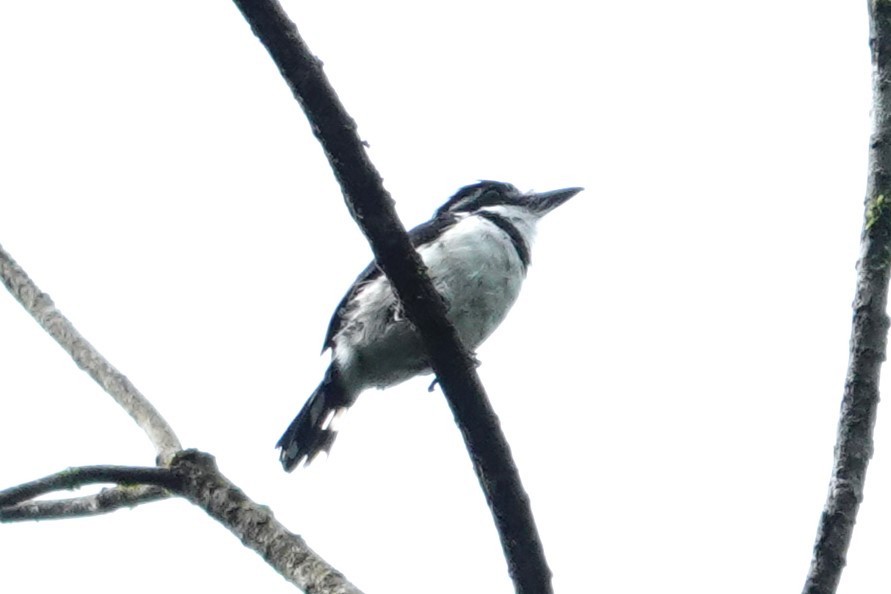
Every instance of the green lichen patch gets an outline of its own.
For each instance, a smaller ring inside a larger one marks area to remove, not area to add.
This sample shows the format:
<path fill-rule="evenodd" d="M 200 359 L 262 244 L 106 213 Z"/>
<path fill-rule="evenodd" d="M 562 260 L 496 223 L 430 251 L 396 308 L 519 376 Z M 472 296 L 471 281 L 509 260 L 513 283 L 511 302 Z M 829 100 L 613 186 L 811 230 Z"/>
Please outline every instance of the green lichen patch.
<path fill-rule="evenodd" d="M 883 194 L 879 194 L 875 199 L 868 201 L 866 212 L 866 229 L 869 230 L 884 214 L 888 204 L 888 202 Z"/>

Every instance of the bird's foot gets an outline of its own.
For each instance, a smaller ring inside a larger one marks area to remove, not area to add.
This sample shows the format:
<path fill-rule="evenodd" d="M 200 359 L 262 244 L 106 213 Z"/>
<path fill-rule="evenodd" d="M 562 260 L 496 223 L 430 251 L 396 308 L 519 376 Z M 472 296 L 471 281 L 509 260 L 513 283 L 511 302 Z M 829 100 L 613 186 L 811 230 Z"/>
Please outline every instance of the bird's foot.
<path fill-rule="evenodd" d="M 475 353 L 470 353 L 471 358 L 474 364 L 475 369 L 476 368 L 480 367 L 482 363 L 477 357 Z M 438 377 L 432 381 L 428 387 L 428 392 L 433 392 L 435 388 L 439 383 Z"/>

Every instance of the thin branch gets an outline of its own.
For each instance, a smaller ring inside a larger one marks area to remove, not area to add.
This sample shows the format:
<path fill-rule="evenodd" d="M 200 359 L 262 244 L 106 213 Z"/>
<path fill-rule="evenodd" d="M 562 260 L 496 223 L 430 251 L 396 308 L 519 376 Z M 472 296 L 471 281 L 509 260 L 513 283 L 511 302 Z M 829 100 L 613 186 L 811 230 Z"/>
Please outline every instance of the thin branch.
<path fill-rule="evenodd" d="M 260 554 L 267 563 L 287 580 L 306 592 L 317 594 L 362 594 L 360 590 L 309 548 L 301 537 L 292 533 L 276 520 L 271 510 L 250 500 L 244 493 L 220 473 L 212 456 L 195 450 L 177 452 L 168 468 L 108 466 L 76 467 L 5 490 L 0 492 L 0 522 L 95 515 L 125 506 L 131 506 L 165 498 L 172 494 L 181 496 L 202 509 L 238 537 L 245 546 Z M 32 501 L 34 497 L 59 490 L 106 482 L 132 486 L 108 489 L 91 496 L 64 500 Z"/>
<path fill-rule="evenodd" d="M 113 483 L 121 485 L 151 485 L 175 490 L 178 486 L 177 478 L 169 469 L 103 465 L 91 466 L 73 467 L 57 473 L 0 491 L 0 507 L 15 505 L 54 491 L 75 489 L 87 485 L 101 483 Z"/>
<path fill-rule="evenodd" d="M 803 592 L 807 594 L 833 594 L 837 589 L 863 493 L 866 470 L 873 451 L 873 432 L 879 399 L 879 383 L 881 367 L 886 355 L 886 345 L 889 322 L 886 311 L 891 255 L 891 3 L 887 0 L 869 0 L 870 42 L 873 66 L 874 112 L 874 132 L 870 143 L 869 172 L 864 227 L 861 238 L 861 246 L 851 339 L 849 364 L 841 408 L 833 471 L 827 500 L 819 522 L 813 557 Z"/>
<path fill-rule="evenodd" d="M 225 526 L 241 540 L 243 544 L 256 552 L 288 581 L 307 593 L 320 594 L 361 594 L 360 590 L 353 585 L 341 574 L 309 548 L 301 537 L 292 533 L 276 520 L 271 510 L 252 501 L 239 489 L 219 472 L 213 459 L 210 455 L 192 450 L 186 450 L 176 455 L 170 468 L 180 478 L 181 484 L 180 494 Z"/>
<path fill-rule="evenodd" d="M 166 499 L 172 495 L 164 488 L 148 485 L 117 487 L 104 489 L 93 495 L 57 500 L 44 500 L 28 501 L 7 507 L 0 507 L 0 522 L 29 521 L 55 519 L 68 519 L 80 517 L 87 517 L 109 513 L 125 507 L 131 508 L 141 504 Z"/>
<path fill-rule="evenodd" d="M 9 254 L 0 245 L 0 278 L 9 291 L 38 323 L 43 327 L 74 360 L 77 365 L 86 372 L 132 417 L 149 438 L 155 447 L 159 462 L 166 463 L 182 447 L 172 429 L 153 406 L 122 373 L 114 367 L 75 329 L 71 323 L 55 306 L 51 298 L 41 291 Z"/>
<path fill-rule="evenodd" d="M 257 36 L 267 49 L 304 111 L 316 136 L 322 145 L 353 216 L 369 241 L 378 264 L 389 278 L 411 321 L 421 335 L 435 371 L 463 436 L 496 524 L 517 593 L 544 594 L 552 591 L 549 572 L 528 499 L 498 421 L 475 371 L 475 365 L 446 317 L 446 310 L 440 295 L 436 292 L 395 213 L 392 201 L 357 135 L 355 123 L 346 112 L 323 72 L 321 62 L 313 56 L 278 2 L 274 0 L 234 0 Z"/>

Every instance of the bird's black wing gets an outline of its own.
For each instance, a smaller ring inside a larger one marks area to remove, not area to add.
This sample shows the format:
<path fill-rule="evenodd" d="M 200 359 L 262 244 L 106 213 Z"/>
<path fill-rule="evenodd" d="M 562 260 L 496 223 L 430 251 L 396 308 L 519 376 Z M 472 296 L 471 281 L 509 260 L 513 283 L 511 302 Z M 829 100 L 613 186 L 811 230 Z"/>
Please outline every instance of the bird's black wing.
<path fill-rule="evenodd" d="M 372 261 L 359 275 L 351 286 L 349 290 L 339 303 L 330 321 L 323 346 L 323 351 L 334 346 L 333 339 L 342 327 L 345 314 L 351 306 L 353 298 L 362 286 L 380 276 L 383 272 L 377 267 L 376 262 Z"/>
<path fill-rule="evenodd" d="M 330 321 L 323 346 L 323 351 L 334 346 L 333 337 L 341 330 L 346 315 L 353 305 L 353 299 L 364 285 L 384 274 L 373 260 L 358 276 L 338 305 Z M 437 237 L 444 231 L 455 224 L 459 218 L 446 212 L 427 222 L 420 224 L 408 232 L 411 244 L 416 249 L 422 245 L 430 242 Z"/>

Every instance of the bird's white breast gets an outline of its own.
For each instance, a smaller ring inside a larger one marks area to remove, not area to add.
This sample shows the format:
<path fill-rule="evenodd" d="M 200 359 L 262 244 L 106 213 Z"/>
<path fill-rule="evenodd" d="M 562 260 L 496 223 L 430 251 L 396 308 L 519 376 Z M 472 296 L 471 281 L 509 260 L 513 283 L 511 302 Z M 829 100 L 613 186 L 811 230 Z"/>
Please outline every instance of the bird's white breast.
<path fill-rule="evenodd" d="M 419 249 L 419 253 L 428 269 L 435 286 L 447 303 L 449 317 L 467 348 L 474 349 L 500 324 L 518 296 L 525 274 L 525 267 L 508 235 L 494 223 L 478 216 L 468 216 L 446 231 L 441 239 Z"/>
<path fill-rule="evenodd" d="M 466 347 L 474 351 L 501 322 L 516 300 L 525 277 L 525 266 L 507 233 L 490 221 L 478 216 L 466 216 L 445 231 L 439 238 L 418 248 L 418 252 L 427 267 L 433 284 L 446 301 L 448 316 Z M 429 370 L 418 335 L 402 314 L 388 280 L 382 274 L 359 290 L 342 329 L 334 338 L 335 345 L 334 354 L 345 380 L 359 390 L 363 386 L 387 387 Z"/>

